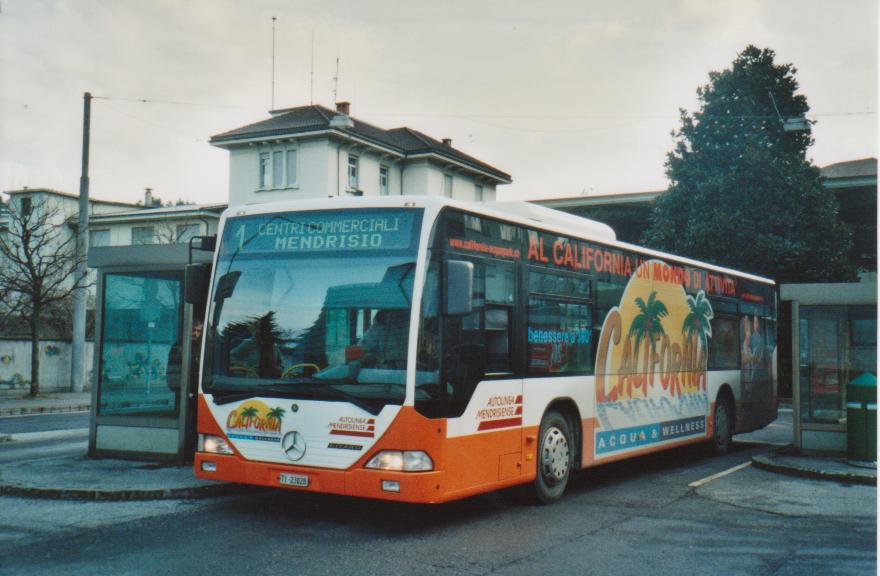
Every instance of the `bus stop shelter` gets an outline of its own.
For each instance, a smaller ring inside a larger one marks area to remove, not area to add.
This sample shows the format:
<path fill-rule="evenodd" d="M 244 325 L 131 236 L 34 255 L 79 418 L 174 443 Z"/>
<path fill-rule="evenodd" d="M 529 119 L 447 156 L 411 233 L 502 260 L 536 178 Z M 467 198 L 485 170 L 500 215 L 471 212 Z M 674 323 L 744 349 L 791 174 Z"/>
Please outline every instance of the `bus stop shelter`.
<path fill-rule="evenodd" d="M 89 252 L 88 266 L 97 270 L 96 313 L 93 383 L 88 454 L 92 457 L 110 457 L 181 463 L 192 456 L 195 437 L 195 394 L 199 340 L 192 329 L 203 319 L 203 311 L 184 301 L 185 269 L 191 257 L 193 262 L 210 264 L 213 253 L 191 249 L 187 244 L 93 247 Z"/>
<path fill-rule="evenodd" d="M 848 428 L 854 424 L 849 421 L 847 390 L 872 379 L 876 383 L 877 367 L 877 283 L 850 283 L 846 284 L 785 284 L 780 286 L 780 298 L 790 322 L 790 356 L 779 358 L 785 364 L 783 372 L 790 374 L 794 413 L 794 446 L 805 452 L 844 454 L 848 451 Z M 874 389 L 873 409 L 876 415 L 876 387 Z"/>

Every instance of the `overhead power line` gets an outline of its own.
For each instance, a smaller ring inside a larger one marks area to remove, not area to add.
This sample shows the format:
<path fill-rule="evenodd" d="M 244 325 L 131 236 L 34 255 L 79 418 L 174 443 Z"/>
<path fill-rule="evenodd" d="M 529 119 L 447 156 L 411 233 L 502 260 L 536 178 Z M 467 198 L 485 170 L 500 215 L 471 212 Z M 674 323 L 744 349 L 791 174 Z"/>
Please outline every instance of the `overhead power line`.
<path fill-rule="evenodd" d="M 563 120 L 577 119 L 596 120 L 623 120 L 628 121 L 679 118 L 679 114 L 635 114 L 631 113 L 617 114 L 580 114 L 576 113 L 554 114 L 516 114 L 474 113 L 415 113 L 399 112 L 366 112 L 374 116 L 404 116 L 437 118 L 492 119 L 519 119 L 550 120 L 554 119 Z M 198 102 L 109 96 L 93 96 L 93 99 L 99 99 L 152 104 L 163 104 L 199 107 L 211 107 L 247 110 L 263 110 L 257 106 L 246 106 L 223 103 Z M 853 116 L 869 116 L 878 114 L 875 110 L 859 111 L 811 112 L 806 114 L 807 118 Z M 733 114 L 713 116 L 703 115 L 702 119 L 720 118 L 731 119 L 774 119 L 775 115 L 738 115 Z"/>
<path fill-rule="evenodd" d="M 93 96 L 93 99 L 109 100 L 113 101 L 130 102 L 153 104 L 162 104 L 177 105 L 199 107 L 207 107 L 226 108 L 248 110 L 262 109 L 261 107 L 236 105 L 220 103 L 192 102 L 169 100 L 164 100 L 141 98 L 120 97 L 108 96 Z"/>

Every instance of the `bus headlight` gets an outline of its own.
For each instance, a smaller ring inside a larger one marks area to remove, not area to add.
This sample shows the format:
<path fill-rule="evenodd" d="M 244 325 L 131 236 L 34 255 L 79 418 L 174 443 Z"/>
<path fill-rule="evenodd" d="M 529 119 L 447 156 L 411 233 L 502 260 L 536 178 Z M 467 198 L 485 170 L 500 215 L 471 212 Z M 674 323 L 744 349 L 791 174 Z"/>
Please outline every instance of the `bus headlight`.
<path fill-rule="evenodd" d="M 433 463 L 429 455 L 423 451 L 406 451 L 384 450 L 376 454 L 366 463 L 365 467 L 373 469 L 392 471 L 416 472 L 433 471 Z"/>
<path fill-rule="evenodd" d="M 220 454 L 233 454 L 234 452 L 226 439 L 219 436 L 203 434 L 199 434 L 198 450 L 201 452 Z"/>

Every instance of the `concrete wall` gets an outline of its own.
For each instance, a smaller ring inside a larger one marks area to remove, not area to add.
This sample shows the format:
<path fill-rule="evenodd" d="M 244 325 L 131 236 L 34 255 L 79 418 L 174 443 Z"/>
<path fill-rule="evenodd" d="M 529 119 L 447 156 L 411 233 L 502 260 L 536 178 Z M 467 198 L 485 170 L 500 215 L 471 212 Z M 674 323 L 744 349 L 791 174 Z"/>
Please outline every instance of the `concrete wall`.
<path fill-rule="evenodd" d="M 59 391 L 70 391 L 71 344 L 67 341 L 44 340 L 40 342 L 40 390 L 44 392 Z M 20 390 L 27 393 L 30 385 L 31 357 L 31 344 L 29 340 L 0 340 L 0 390 Z M 93 352 L 93 342 L 86 342 L 85 355 L 85 365 L 88 376 L 86 381 L 89 388 L 92 384 Z"/>

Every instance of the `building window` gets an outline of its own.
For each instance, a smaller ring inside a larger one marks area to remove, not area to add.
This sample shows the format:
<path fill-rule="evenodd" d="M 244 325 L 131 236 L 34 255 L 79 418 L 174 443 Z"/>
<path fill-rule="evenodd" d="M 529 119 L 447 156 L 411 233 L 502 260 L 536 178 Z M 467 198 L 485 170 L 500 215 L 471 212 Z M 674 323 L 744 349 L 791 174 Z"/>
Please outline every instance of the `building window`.
<path fill-rule="evenodd" d="M 274 151 L 272 155 L 272 175 L 273 173 L 272 183 L 274 188 L 281 188 L 284 184 L 284 164 L 283 159 L 284 155 L 283 151 Z"/>
<path fill-rule="evenodd" d="M 267 152 L 259 154 L 259 188 L 268 188 L 270 175 L 270 154 Z"/>
<path fill-rule="evenodd" d="M 295 186 L 297 177 L 297 149 L 281 149 L 259 153 L 259 189 L 279 189 Z"/>
<path fill-rule="evenodd" d="M 348 185 L 350 189 L 358 190 L 358 156 L 349 154 L 348 159 Z"/>
<path fill-rule="evenodd" d="M 482 201 L 484 200 L 483 193 L 483 186 L 479 184 L 475 184 L 475 201 Z"/>
<path fill-rule="evenodd" d="M 144 226 L 142 227 L 132 227 L 131 232 L 131 245 L 138 245 L 155 244 L 155 230 L 153 226 Z"/>
<path fill-rule="evenodd" d="M 389 194 L 389 167 L 381 164 L 379 174 L 379 194 L 385 196 Z"/>
<path fill-rule="evenodd" d="M 199 234 L 199 224 L 181 224 L 176 226 L 176 233 L 175 235 L 178 243 L 189 243 L 190 239 L 191 239 Z"/>
<path fill-rule="evenodd" d="M 453 179 L 452 175 L 445 174 L 443 178 L 443 192 L 446 197 L 452 197 L 453 187 Z"/>
<path fill-rule="evenodd" d="M 286 151 L 286 182 L 288 186 L 292 186 L 296 183 L 297 171 L 297 151 L 294 149 L 290 149 Z"/>
<path fill-rule="evenodd" d="M 32 198 L 25 196 L 22 197 L 20 202 L 21 210 L 22 215 L 26 217 L 31 215 L 32 209 Z"/>
<path fill-rule="evenodd" d="M 93 247 L 110 246 L 110 231 L 105 229 L 103 230 L 94 229 L 89 231 L 89 246 Z"/>

